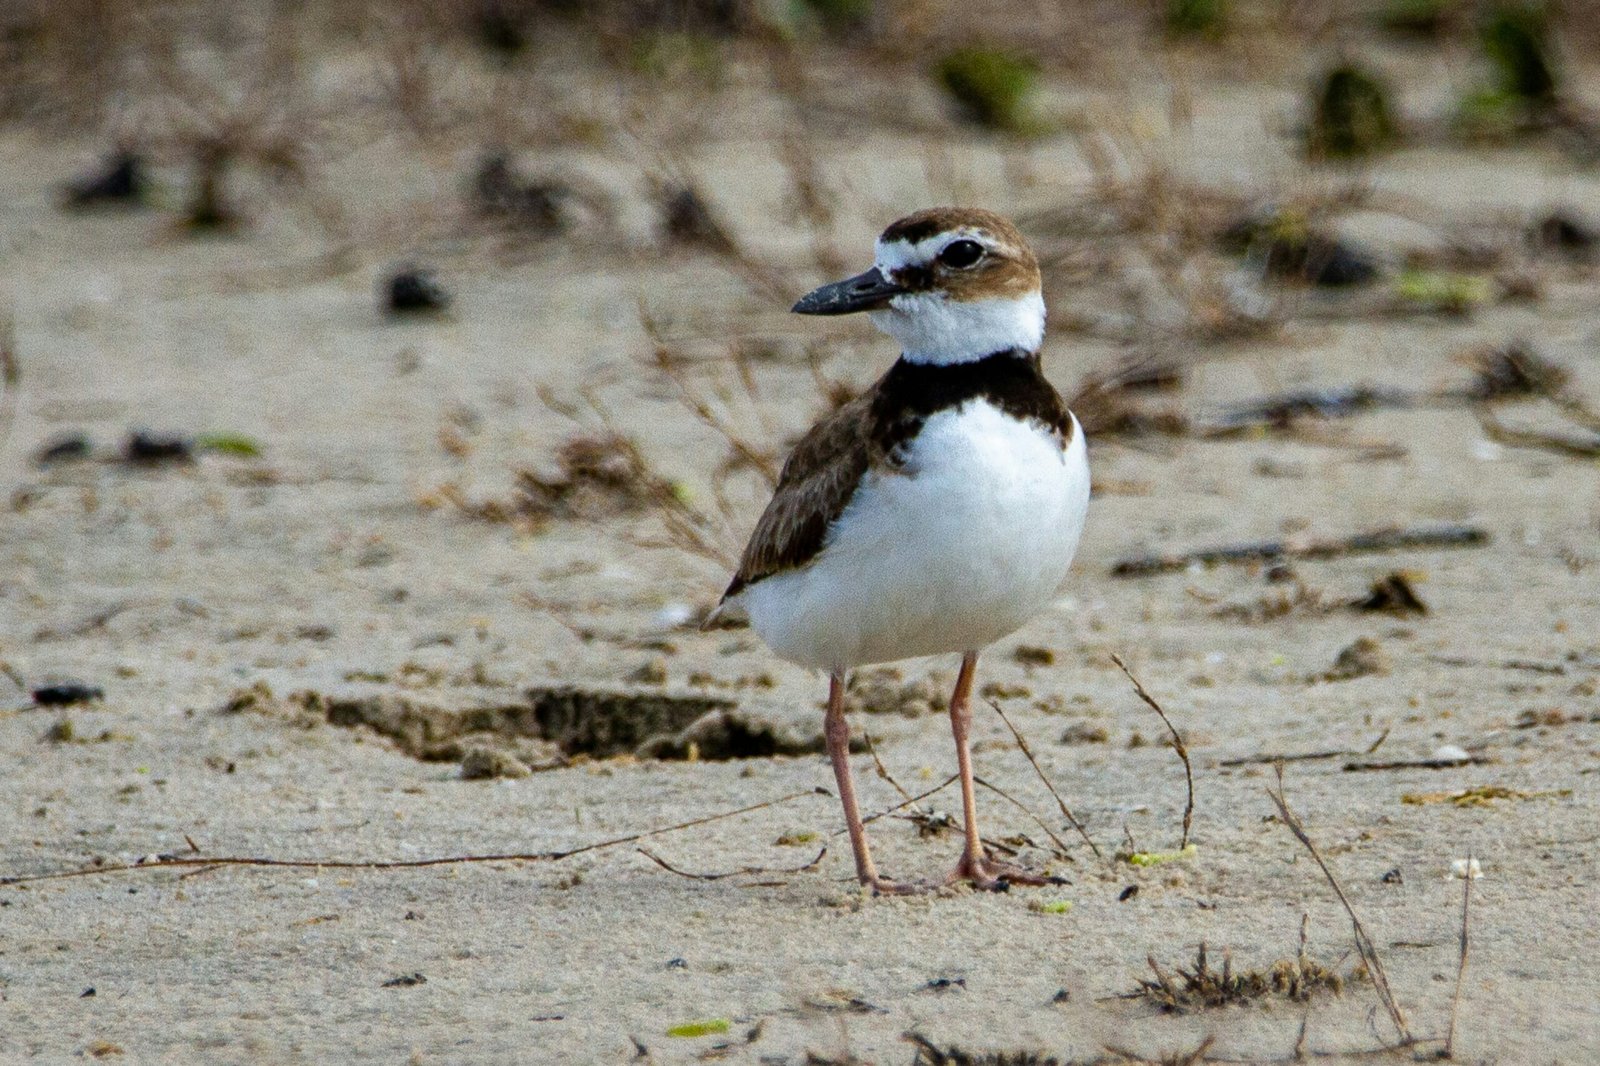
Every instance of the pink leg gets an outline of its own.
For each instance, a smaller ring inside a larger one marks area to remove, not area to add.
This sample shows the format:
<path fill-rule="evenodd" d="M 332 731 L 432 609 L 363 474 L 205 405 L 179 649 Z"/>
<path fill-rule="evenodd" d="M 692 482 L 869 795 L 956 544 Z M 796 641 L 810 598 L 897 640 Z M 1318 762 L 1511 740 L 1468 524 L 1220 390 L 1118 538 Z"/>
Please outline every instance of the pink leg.
<path fill-rule="evenodd" d="M 877 871 L 871 855 L 857 801 L 849 760 L 849 725 L 843 709 L 844 678 L 839 672 L 830 676 L 830 690 L 825 722 L 825 736 L 843 807 L 859 880 L 876 894 L 904 894 L 912 889 L 881 877 Z"/>
<path fill-rule="evenodd" d="M 966 880 L 983 889 L 1004 891 L 1013 884 L 1038 885 L 1057 883 L 1054 879 L 1039 876 L 1010 865 L 992 861 L 986 856 L 977 826 L 975 792 L 969 741 L 971 718 L 970 699 L 978 656 L 977 651 L 964 655 L 950 704 L 951 724 L 957 751 L 958 772 L 962 794 L 964 832 L 965 836 L 963 853 L 955 869 L 949 876 L 948 881 Z"/>

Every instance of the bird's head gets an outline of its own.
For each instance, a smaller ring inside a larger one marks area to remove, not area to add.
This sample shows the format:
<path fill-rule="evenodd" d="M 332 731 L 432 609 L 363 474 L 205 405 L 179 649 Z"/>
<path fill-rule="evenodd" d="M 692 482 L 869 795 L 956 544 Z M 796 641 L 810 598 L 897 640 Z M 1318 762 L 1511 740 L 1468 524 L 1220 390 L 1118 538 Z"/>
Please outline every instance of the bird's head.
<path fill-rule="evenodd" d="M 900 342 L 907 361 L 934 364 L 967 363 L 1004 350 L 1033 354 L 1042 344 L 1045 314 L 1038 263 L 1021 234 L 1009 221 L 989 211 L 965 208 L 936 208 L 915 213 L 891 224 L 876 241 L 875 266 L 861 274 L 807 293 L 793 308 L 796 313 L 826 315 L 868 312 L 875 326 Z"/>

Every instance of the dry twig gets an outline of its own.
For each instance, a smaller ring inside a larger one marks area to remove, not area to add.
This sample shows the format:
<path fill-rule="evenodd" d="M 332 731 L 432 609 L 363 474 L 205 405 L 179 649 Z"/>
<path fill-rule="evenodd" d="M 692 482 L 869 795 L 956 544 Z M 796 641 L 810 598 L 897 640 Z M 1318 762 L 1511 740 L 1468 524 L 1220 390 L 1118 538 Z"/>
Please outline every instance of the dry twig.
<path fill-rule="evenodd" d="M 1068 822 L 1086 843 L 1096 858 L 1103 858 L 1099 850 L 1082 825 L 1068 807 L 1039 764 L 1024 736 L 1011 721 L 997 702 L 992 699 L 988 702 L 1010 730 L 1020 749 L 1028 760 L 1038 776 L 1057 803 L 1061 812 Z M 1046 827 L 1046 832 L 1051 834 L 1052 841 L 1056 839 L 1055 834 Z M 1035 816 L 1042 828 L 1045 824 Z"/>
<path fill-rule="evenodd" d="M 736 876 L 747 875 L 791 874 L 807 872 L 816 868 L 827 853 L 827 846 L 822 847 L 812 860 L 799 866 L 786 868 L 746 867 L 728 871 L 709 873 L 687 871 L 674 866 L 659 856 L 640 845 L 636 850 L 664 870 L 691 879 L 707 881 L 717 881 Z"/>
<path fill-rule="evenodd" d="M 1061 858 L 1070 858 L 1067 845 L 1051 828 L 1046 822 L 1019 800 L 1003 789 L 980 777 L 975 776 L 973 780 L 976 784 L 993 792 L 1027 815 L 1051 840 Z"/>
<path fill-rule="evenodd" d="M 1300 538 L 1229 545 L 1177 553 L 1155 553 L 1124 558 L 1113 565 L 1112 575 L 1122 577 L 1145 576 L 1182 570 L 1193 564 L 1252 563 L 1282 559 L 1330 559 L 1350 555 L 1425 548 L 1480 547 L 1489 543 L 1489 533 L 1480 526 L 1447 525 L 1404 528 L 1391 528 L 1334 538 Z"/>
<path fill-rule="evenodd" d="M 1351 921 L 1355 945 L 1371 977 L 1381 1003 L 1387 1012 L 1399 1035 L 1402 1047 L 1417 1043 L 1410 1031 L 1403 1013 L 1390 988 L 1386 973 L 1374 945 L 1345 893 L 1341 884 L 1329 867 L 1299 818 L 1290 808 L 1284 795 L 1282 769 L 1277 770 L 1278 790 L 1266 789 L 1284 823 L 1307 850 L 1322 872 Z"/>
<path fill-rule="evenodd" d="M 864 825 L 885 817 L 892 815 L 929 797 L 944 789 L 957 780 L 958 776 L 953 774 L 937 785 L 905 800 L 898 804 L 885 810 L 865 816 L 862 820 Z M 832 835 L 837 836 L 847 831 L 841 828 Z"/>
<path fill-rule="evenodd" d="M 1476 413 L 1485 436 L 1495 443 L 1515 447 L 1536 448 L 1575 458 L 1590 459 L 1600 457 L 1600 435 L 1591 434 L 1585 437 L 1566 434 L 1510 427 L 1496 418 L 1486 406 L 1480 406 Z"/>
<path fill-rule="evenodd" d="M 309 860 L 222 856 L 218 857 L 161 855 L 152 860 L 123 864 L 108 864 L 54 873 L 0 878 L 0 886 L 22 884 L 104 874 L 174 868 L 228 866 L 392 870 L 493 862 L 538 862 L 559 861 L 575 856 L 711 823 L 781 805 L 806 796 L 828 793 L 823 788 L 792 793 L 778 798 L 656 829 L 633 833 L 560 851 L 451 856 L 411 860 Z"/>
<path fill-rule="evenodd" d="M 1454 1046 L 1465 973 L 1468 965 L 1469 949 L 1469 926 L 1474 857 L 1469 851 L 1463 882 L 1463 891 L 1459 945 L 1458 971 L 1453 992 L 1447 1035 L 1440 1056 L 1447 1060 L 1453 1058 Z"/>
<path fill-rule="evenodd" d="M 8 315 L 0 319 L 0 449 L 4 446 L 15 418 L 21 387 L 21 365 L 16 353 L 14 320 Z"/>
<path fill-rule="evenodd" d="M 1184 740 L 1161 706 L 1147 691 L 1119 655 L 1113 653 L 1111 658 L 1132 683 L 1138 696 L 1157 713 L 1170 733 L 1174 749 L 1184 768 L 1187 793 L 1182 825 L 1182 835 L 1179 850 L 1187 849 L 1194 808 L 1194 788 L 1192 766 Z"/>

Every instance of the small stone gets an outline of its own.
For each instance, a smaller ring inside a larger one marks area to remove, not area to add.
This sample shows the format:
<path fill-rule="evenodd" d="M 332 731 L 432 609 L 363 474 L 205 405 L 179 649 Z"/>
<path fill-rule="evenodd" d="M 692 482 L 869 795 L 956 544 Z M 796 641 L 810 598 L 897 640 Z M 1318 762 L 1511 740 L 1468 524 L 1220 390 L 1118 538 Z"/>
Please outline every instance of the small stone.
<path fill-rule="evenodd" d="M 442 312 L 450 307 L 452 298 L 429 268 L 408 264 L 395 269 L 387 278 L 383 286 L 382 297 L 389 312 L 396 315 L 411 315 Z"/>
<path fill-rule="evenodd" d="M 1370 675 L 1387 675 L 1392 667 L 1389 657 L 1377 641 L 1369 637 L 1361 637 L 1339 652 L 1333 667 L 1323 676 L 1327 680 L 1347 680 Z"/>
<path fill-rule="evenodd" d="M 57 436 L 39 448 L 34 457 L 34 461 L 39 465 L 43 465 L 87 459 L 91 452 L 91 442 L 87 435 L 75 432 Z"/>
<path fill-rule="evenodd" d="M 1073 745 L 1106 743 L 1109 739 L 1109 732 L 1105 727 L 1090 725 L 1083 723 L 1074 723 L 1065 730 L 1059 739 L 1060 744 Z"/>
<path fill-rule="evenodd" d="M 463 780 L 479 780 L 499 778 L 515 779 L 528 777 L 533 772 L 527 765 L 510 753 L 488 747 L 476 747 L 468 751 L 462 759 L 460 775 Z"/>
<path fill-rule="evenodd" d="M 174 434 L 161 434 L 143 430 L 136 430 L 129 434 L 123 446 L 123 459 L 130 463 L 153 465 L 163 463 L 189 463 L 194 459 L 192 442 L 185 438 Z"/>
<path fill-rule="evenodd" d="M 74 682 L 64 682 L 39 687 L 32 691 L 31 696 L 36 706 L 67 706 L 104 700 L 104 692 L 100 687 Z"/>
<path fill-rule="evenodd" d="M 651 685 L 664 685 L 669 677 L 664 659 L 654 658 L 642 664 L 626 676 L 625 680 L 632 684 Z"/>
<path fill-rule="evenodd" d="M 1041 646 L 1019 645 L 1013 650 L 1012 657 L 1016 662 L 1025 666 L 1038 667 L 1055 665 L 1056 655 L 1053 649 Z"/>
<path fill-rule="evenodd" d="M 69 183 L 63 191 L 62 203 L 68 208 L 82 209 L 106 205 L 136 205 L 144 199 L 148 186 L 143 159 L 131 150 L 121 149 L 103 161 L 99 168 L 88 172 Z"/>

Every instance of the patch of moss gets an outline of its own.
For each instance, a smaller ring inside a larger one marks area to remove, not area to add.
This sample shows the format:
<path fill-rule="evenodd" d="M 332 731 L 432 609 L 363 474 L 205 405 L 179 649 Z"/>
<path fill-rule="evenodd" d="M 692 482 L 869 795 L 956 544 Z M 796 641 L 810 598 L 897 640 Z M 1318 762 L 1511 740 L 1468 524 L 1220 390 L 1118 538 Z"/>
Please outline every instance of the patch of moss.
<path fill-rule="evenodd" d="M 226 432 L 219 432 L 199 435 L 195 440 L 195 447 L 200 450 L 242 458 L 258 458 L 264 453 L 261 445 L 253 439 L 242 434 Z"/>
<path fill-rule="evenodd" d="M 728 1033 L 731 1027 L 730 1021 L 725 1018 L 713 1018 L 696 1020 L 682 1023 L 669 1027 L 665 1034 L 670 1037 L 690 1038 Z"/>
<path fill-rule="evenodd" d="M 970 47 L 951 52 L 939 62 L 936 72 L 939 84 L 969 119 L 987 127 L 1014 132 L 1024 131 L 1030 124 L 1029 106 L 1037 85 L 1039 69 L 1031 58 L 1004 49 L 983 47 Z"/>
<path fill-rule="evenodd" d="M 1393 146 L 1398 139 L 1398 129 L 1391 110 L 1389 91 L 1380 79 L 1368 70 L 1352 63 L 1343 63 L 1329 70 L 1316 88 L 1311 119 L 1307 129 L 1307 152 L 1312 159 L 1358 158 L 1371 155 Z"/>
<path fill-rule="evenodd" d="M 1029 902 L 1028 906 L 1031 911 L 1043 914 L 1062 915 L 1070 912 L 1074 905 L 1070 900 L 1057 900 L 1047 901 L 1035 900 Z"/>
<path fill-rule="evenodd" d="M 1164 24 L 1167 35 L 1172 38 L 1193 37 L 1215 38 L 1221 36 L 1226 27 L 1228 5 L 1227 0 L 1168 0 L 1165 7 Z"/>
<path fill-rule="evenodd" d="M 1545 104 L 1553 102 L 1557 94 L 1559 79 L 1549 45 L 1549 20 L 1547 10 L 1543 5 L 1506 4 L 1493 7 L 1482 26 L 1480 39 L 1484 53 L 1494 68 L 1496 87 L 1503 93 L 1527 101 Z"/>
<path fill-rule="evenodd" d="M 1196 844 L 1190 843 L 1180 850 L 1169 852 L 1135 852 L 1118 855 L 1122 859 L 1135 867 L 1150 867 L 1191 858 L 1199 852 Z"/>
<path fill-rule="evenodd" d="M 1464 315 L 1488 301 L 1491 295 L 1491 288 L 1488 280 L 1482 277 L 1445 271 L 1407 269 L 1396 278 L 1394 292 L 1397 299 L 1418 309 L 1445 314 Z"/>

